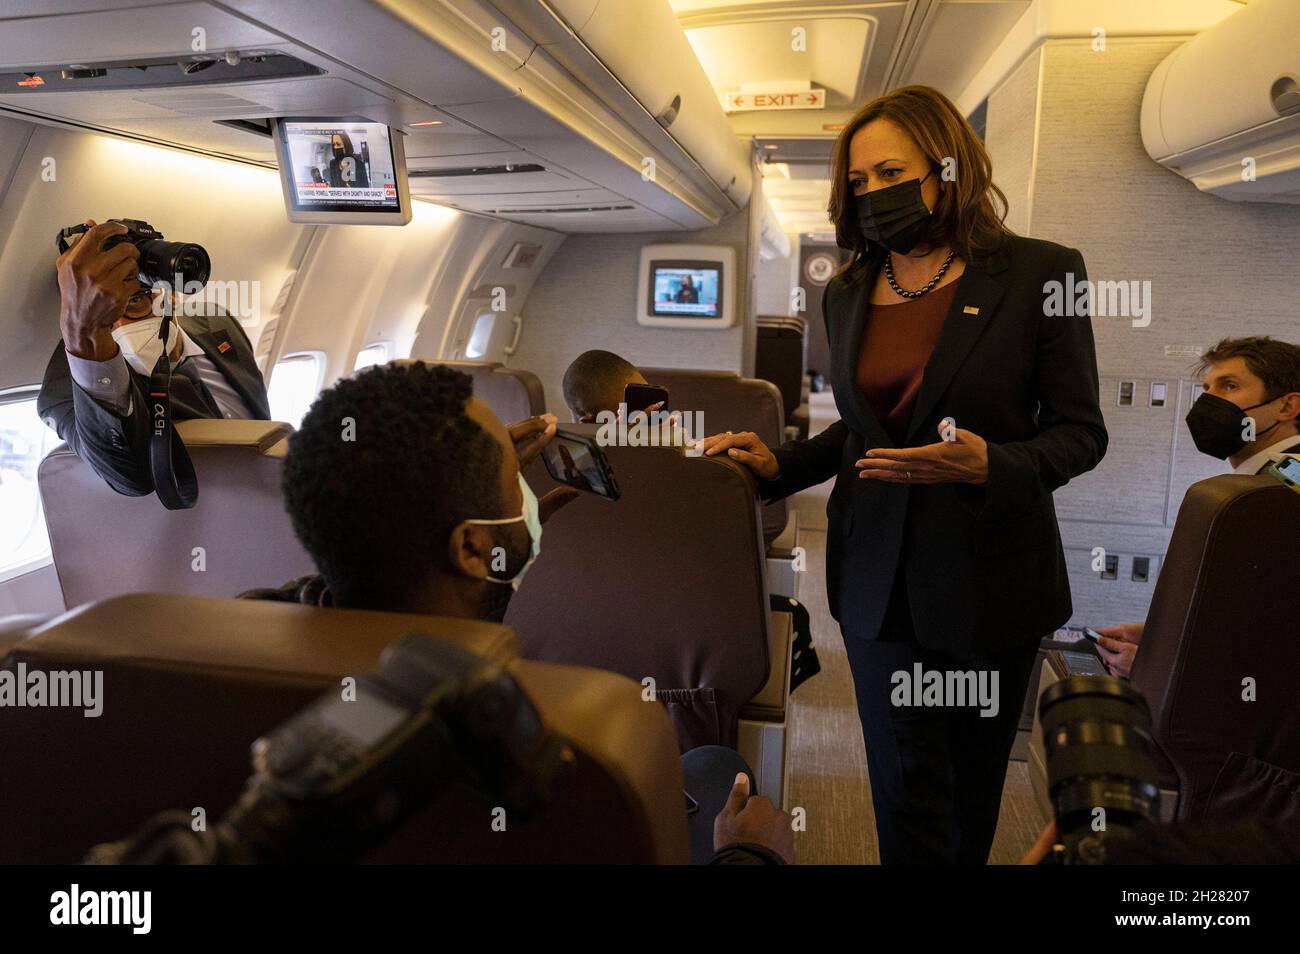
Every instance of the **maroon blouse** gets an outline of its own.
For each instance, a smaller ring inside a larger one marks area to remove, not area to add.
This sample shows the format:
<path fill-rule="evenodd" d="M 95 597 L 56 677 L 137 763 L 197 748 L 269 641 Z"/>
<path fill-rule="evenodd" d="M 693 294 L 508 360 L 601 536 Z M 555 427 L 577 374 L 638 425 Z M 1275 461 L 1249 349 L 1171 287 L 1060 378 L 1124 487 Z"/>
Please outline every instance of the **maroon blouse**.
<path fill-rule="evenodd" d="M 855 381 L 877 419 L 896 443 L 905 439 L 926 366 L 955 295 L 960 278 L 917 299 L 891 304 L 868 304 L 856 371 Z"/>

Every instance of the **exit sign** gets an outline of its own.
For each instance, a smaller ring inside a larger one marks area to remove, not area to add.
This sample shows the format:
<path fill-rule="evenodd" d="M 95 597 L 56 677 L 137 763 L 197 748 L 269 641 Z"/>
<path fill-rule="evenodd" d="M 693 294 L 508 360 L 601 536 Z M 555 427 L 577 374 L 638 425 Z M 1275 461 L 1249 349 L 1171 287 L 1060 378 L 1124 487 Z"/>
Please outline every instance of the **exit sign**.
<path fill-rule="evenodd" d="M 753 92 L 729 92 L 725 94 L 725 110 L 729 112 L 740 111 L 796 109 L 825 109 L 825 89 L 820 89 L 804 90 Z"/>

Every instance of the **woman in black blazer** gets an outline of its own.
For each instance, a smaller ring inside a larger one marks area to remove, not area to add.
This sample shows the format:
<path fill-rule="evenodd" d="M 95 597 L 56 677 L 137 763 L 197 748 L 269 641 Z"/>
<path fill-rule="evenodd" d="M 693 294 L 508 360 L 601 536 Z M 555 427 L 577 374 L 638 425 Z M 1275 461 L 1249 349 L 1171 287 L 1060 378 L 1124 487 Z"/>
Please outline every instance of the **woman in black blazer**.
<path fill-rule="evenodd" d="M 1051 493 L 1101 461 L 1108 441 L 1102 415 L 1082 256 L 1074 249 L 1012 234 L 1003 226 L 1006 204 L 981 141 L 950 101 L 934 89 L 912 85 L 867 103 L 842 131 L 835 148 L 830 218 L 850 259 L 825 289 L 823 307 L 832 358 L 831 382 L 841 419 L 811 439 L 768 449 L 752 432 L 706 438 L 706 454 L 725 453 L 754 469 L 764 498 L 774 500 L 836 477 L 827 508 L 827 588 L 831 612 L 840 624 L 855 682 L 883 863 L 984 863 L 992 844 L 1004 777 L 1038 643 L 1070 617 L 1072 600 Z"/>

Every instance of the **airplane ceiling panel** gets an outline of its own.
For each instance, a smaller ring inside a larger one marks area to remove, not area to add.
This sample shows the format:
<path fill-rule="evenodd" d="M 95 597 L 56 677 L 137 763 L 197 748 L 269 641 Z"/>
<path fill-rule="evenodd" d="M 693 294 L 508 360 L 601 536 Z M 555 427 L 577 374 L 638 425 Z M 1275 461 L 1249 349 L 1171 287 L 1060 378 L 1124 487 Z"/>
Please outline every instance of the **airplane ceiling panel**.
<path fill-rule="evenodd" d="M 476 196 L 489 196 L 494 201 L 501 201 L 501 195 L 522 190 L 539 197 L 554 195 L 569 195 L 572 190 L 589 187 L 590 183 L 562 170 L 543 167 L 535 171 L 504 172 L 507 163 L 497 160 L 486 166 L 462 168 L 503 169 L 496 173 L 426 176 L 419 175 L 425 167 L 424 163 L 414 168 L 408 163 L 408 176 L 412 191 L 420 194 L 463 197 Z M 528 164 L 520 164 L 520 168 L 527 170 Z"/>
<path fill-rule="evenodd" d="M 1031 0 L 967 0 L 957 3 L 946 0 L 926 22 L 920 41 L 914 48 L 916 54 L 903 72 L 904 82 L 933 86 L 954 98 L 958 96 L 998 47 L 1007 33 L 1029 6 Z"/>
<path fill-rule="evenodd" d="M 54 20 L 49 15 L 0 19 L 0 63 L 7 67 L 38 66 L 194 53 L 195 30 L 201 28 L 204 45 L 211 50 L 271 48 L 282 42 L 284 38 L 235 16 L 213 4 L 193 2 L 153 7 L 148 10 L 103 10 L 66 14 Z M 42 4 L 48 12 L 57 12 L 61 4 Z"/>
<path fill-rule="evenodd" d="M 495 193 L 478 195 L 470 194 L 449 196 L 441 203 L 452 207 L 487 213 L 514 213 L 524 210 L 531 212 L 546 209 L 561 209 L 566 211 L 552 213 L 558 216 L 577 216 L 583 209 L 635 206 L 623 197 L 604 189 L 587 187 L 551 192 L 527 192 L 507 193 L 499 191 Z M 428 185 L 431 180 L 413 180 L 410 187 L 413 194 Z M 418 194 L 433 197 L 427 192 L 420 190 Z"/>
<path fill-rule="evenodd" d="M 875 24 L 863 17 L 824 17 L 815 19 L 793 18 L 739 23 L 689 29 L 688 35 L 695 51 L 716 89 L 720 91 L 736 91 L 748 84 L 788 84 L 811 83 L 813 87 L 827 89 L 827 108 L 842 108 L 856 103 L 861 95 L 862 67 L 870 52 L 875 36 Z M 807 32 L 807 50 L 792 50 L 792 30 L 803 27 Z"/>
<path fill-rule="evenodd" d="M 843 122 L 856 107 L 882 91 L 910 4 L 904 0 L 869 0 L 828 5 L 822 3 L 774 2 L 763 5 L 722 0 L 672 0 L 672 5 L 718 96 L 740 90 L 742 86 L 799 88 L 803 84 L 828 91 L 824 109 L 734 112 L 727 115 L 733 129 L 739 135 L 773 135 L 804 137 L 828 134 L 826 127 Z"/>

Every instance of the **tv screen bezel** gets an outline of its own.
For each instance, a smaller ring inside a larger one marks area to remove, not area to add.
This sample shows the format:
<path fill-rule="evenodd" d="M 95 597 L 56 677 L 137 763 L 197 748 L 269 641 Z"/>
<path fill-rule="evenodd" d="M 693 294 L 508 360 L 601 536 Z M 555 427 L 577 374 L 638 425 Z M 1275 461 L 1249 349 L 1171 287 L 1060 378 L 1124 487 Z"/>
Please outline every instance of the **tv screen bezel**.
<path fill-rule="evenodd" d="M 352 224 L 405 225 L 411 221 L 412 211 L 404 149 L 401 130 L 386 123 L 361 116 L 285 116 L 272 119 L 272 132 L 287 217 L 292 222 L 308 224 Z M 303 206 L 298 202 L 286 123 L 309 123 L 323 125 L 365 124 L 386 126 L 397 191 L 397 204 L 395 208 L 359 207 L 352 205 L 323 205 Z"/>
<path fill-rule="evenodd" d="M 724 314 L 725 278 L 725 263 L 717 259 L 650 259 L 648 263 L 647 317 L 678 319 L 687 322 L 718 322 Z M 656 309 L 655 286 L 657 271 L 662 268 L 677 268 L 704 271 L 717 271 L 717 299 L 714 304 L 715 313 L 711 315 L 695 315 L 678 312 L 663 312 Z"/>

